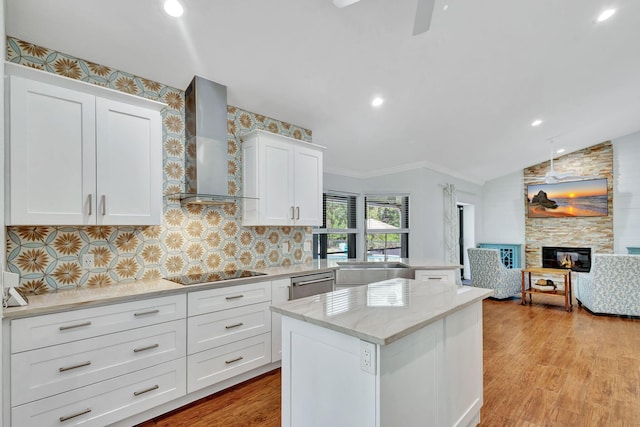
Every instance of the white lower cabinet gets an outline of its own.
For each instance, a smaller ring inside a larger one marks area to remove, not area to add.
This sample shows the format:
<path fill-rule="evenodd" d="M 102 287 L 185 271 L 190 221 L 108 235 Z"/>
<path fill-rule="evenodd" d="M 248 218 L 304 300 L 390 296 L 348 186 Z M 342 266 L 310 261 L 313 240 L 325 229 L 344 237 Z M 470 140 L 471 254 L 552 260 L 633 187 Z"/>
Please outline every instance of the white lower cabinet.
<path fill-rule="evenodd" d="M 372 368 L 367 370 L 362 367 L 362 341 L 357 337 L 289 317 L 283 317 L 283 331 L 286 337 L 283 341 L 282 387 L 282 427 L 335 426 L 363 427 L 376 426 L 439 426 L 468 427 L 478 425 L 483 400 L 482 347 L 482 302 L 479 301 L 452 313 L 387 345 L 368 344 L 373 347 Z"/>
<path fill-rule="evenodd" d="M 10 350 L 4 356 L 10 363 L 8 384 L 11 398 L 5 407 L 11 415 L 11 425 L 15 427 L 30 426 L 105 426 L 186 395 L 186 295 L 182 294 L 143 300 L 10 320 Z"/>
<path fill-rule="evenodd" d="M 188 318 L 189 342 L 188 352 L 191 354 L 230 343 L 239 340 L 271 331 L 270 321 L 271 322 L 269 306 L 269 302 L 265 302 L 207 314 Z"/>
<path fill-rule="evenodd" d="M 7 427 L 39 426 L 86 426 L 125 425 L 147 413 L 157 415 L 160 408 L 170 410 L 206 395 L 208 386 L 214 392 L 234 384 L 234 377 L 247 378 L 254 370 L 256 374 L 268 372 L 271 363 L 281 360 L 281 337 L 280 316 L 271 314 L 270 304 L 288 300 L 290 278 L 221 287 L 173 295 L 22 318 L 3 320 L 11 332 L 5 339 L 4 356 L 10 376 L 5 382 L 5 392 L 11 397 L 4 402 L 4 420 Z"/>
<path fill-rule="evenodd" d="M 435 282 L 448 281 L 454 283 L 456 282 L 456 275 L 458 274 L 457 270 L 415 270 L 415 280 L 431 282 Z"/>
<path fill-rule="evenodd" d="M 102 427 L 185 395 L 186 364 L 184 357 L 178 359 L 108 380 L 12 408 L 12 425 L 17 427 L 30 426 L 46 427 L 51 426 L 74 426 L 78 425 Z"/>
<path fill-rule="evenodd" d="M 269 307 L 271 300 L 271 281 L 191 292 L 188 296 L 189 305 L 188 309 L 187 372 L 187 391 L 191 393 L 267 364 L 271 363 L 271 319 Z"/>
<path fill-rule="evenodd" d="M 22 373 L 19 381 L 12 381 L 12 404 L 17 405 L 104 380 L 120 375 L 185 356 L 186 338 L 185 319 L 122 332 L 25 352 L 11 355 L 12 371 Z"/>
<path fill-rule="evenodd" d="M 11 352 L 15 353 L 27 350 L 65 343 L 126 330 L 170 321 L 186 317 L 186 299 L 184 295 L 176 295 L 111 305 L 24 318 L 11 321 Z"/>
<path fill-rule="evenodd" d="M 197 353 L 188 356 L 187 392 L 192 392 L 217 383 L 269 363 L 271 358 L 271 337 L 270 333 L 263 334 Z"/>
<path fill-rule="evenodd" d="M 276 362 L 282 360 L 282 317 L 280 314 L 272 312 L 271 315 L 272 351 L 271 361 Z M 291 279 L 289 278 L 272 281 L 271 301 L 273 305 L 288 301 L 290 294 Z"/>

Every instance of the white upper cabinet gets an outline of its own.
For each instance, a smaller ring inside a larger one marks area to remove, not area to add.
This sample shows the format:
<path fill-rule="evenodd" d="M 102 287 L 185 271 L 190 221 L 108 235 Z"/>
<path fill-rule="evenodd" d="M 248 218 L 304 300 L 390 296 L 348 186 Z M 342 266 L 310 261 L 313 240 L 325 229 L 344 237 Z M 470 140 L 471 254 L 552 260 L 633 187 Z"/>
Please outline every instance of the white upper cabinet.
<path fill-rule="evenodd" d="M 160 112 L 163 104 L 78 81 L 11 64 L 5 64 L 9 78 L 9 139 L 7 161 L 7 225 L 160 225 L 162 210 L 162 125 Z"/>
<path fill-rule="evenodd" d="M 322 225 L 322 201 L 323 147 L 264 131 L 257 130 L 243 136 L 243 177 L 244 195 L 247 199 L 243 200 L 243 226 L 267 225 L 272 226 L 294 225 L 303 226 Z"/>

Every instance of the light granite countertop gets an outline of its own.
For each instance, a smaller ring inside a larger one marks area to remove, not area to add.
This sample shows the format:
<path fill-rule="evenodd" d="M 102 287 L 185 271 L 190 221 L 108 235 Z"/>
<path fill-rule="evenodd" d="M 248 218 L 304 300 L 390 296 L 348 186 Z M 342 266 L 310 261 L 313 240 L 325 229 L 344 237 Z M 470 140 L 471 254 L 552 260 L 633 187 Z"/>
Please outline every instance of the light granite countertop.
<path fill-rule="evenodd" d="M 173 294 L 180 294 L 192 291 L 231 286 L 289 277 L 299 274 L 305 274 L 337 269 L 340 265 L 334 260 L 315 260 L 304 263 L 264 268 L 246 268 L 250 270 L 265 274 L 261 276 L 242 278 L 186 286 L 163 279 L 142 280 L 121 282 L 105 286 L 89 286 L 65 288 L 39 295 L 28 295 L 29 305 L 21 307 L 10 307 L 3 310 L 3 318 L 25 317 L 58 312 L 100 305 L 110 304 Z M 423 259 L 402 259 L 401 261 L 416 269 L 455 269 L 461 266 L 448 264 L 442 261 Z"/>
<path fill-rule="evenodd" d="M 461 286 L 450 283 L 429 283 L 408 279 L 391 279 L 381 282 L 339 290 L 325 294 L 290 301 L 270 307 L 274 312 L 356 337 L 376 344 L 385 345 L 397 340 L 475 302 L 493 295 L 493 290 Z"/>

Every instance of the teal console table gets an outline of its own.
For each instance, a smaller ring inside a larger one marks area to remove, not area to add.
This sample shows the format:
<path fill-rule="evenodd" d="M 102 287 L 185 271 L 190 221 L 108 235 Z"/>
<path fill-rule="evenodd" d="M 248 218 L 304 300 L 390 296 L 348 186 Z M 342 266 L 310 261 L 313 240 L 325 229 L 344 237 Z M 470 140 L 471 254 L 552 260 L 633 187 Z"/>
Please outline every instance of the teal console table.
<path fill-rule="evenodd" d="M 518 244 L 503 244 L 483 243 L 478 244 L 479 248 L 500 249 L 500 253 L 503 264 L 508 268 L 521 268 L 521 258 L 520 254 L 522 245 Z"/>
<path fill-rule="evenodd" d="M 627 247 L 628 253 L 629 254 L 640 255 L 640 247 Z"/>

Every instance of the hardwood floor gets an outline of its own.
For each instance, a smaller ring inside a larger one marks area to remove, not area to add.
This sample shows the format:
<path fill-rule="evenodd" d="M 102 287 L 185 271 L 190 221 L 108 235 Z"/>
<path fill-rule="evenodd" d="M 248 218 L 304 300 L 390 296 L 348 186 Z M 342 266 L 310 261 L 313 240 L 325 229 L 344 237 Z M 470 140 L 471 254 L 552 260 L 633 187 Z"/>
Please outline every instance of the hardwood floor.
<path fill-rule="evenodd" d="M 481 412 L 482 426 L 525 426 L 529 427 L 546 426 L 640 426 L 640 320 L 613 317 L 595 316 L 577 307 L 570 313 L 565 312 L 562 299 L 536 295 L 532 306 L 521 307 L 519 298 L 502 301 L 486 300 L 483 304 L 484 316 L 484 405 Z M 140 427 L 280 426 L 280 371 L 277 370 L 145 423 Z"/>
<path fill-rule="evenodd" d="M 280 407 L 281 408 L 280 398 L 281 378 L 279 368 L 261 376 L 250 380 L 171 412 L 141 424 L 137 427 L 234 427 L 257 426 L 276 427 L 281 425 Z"/>

